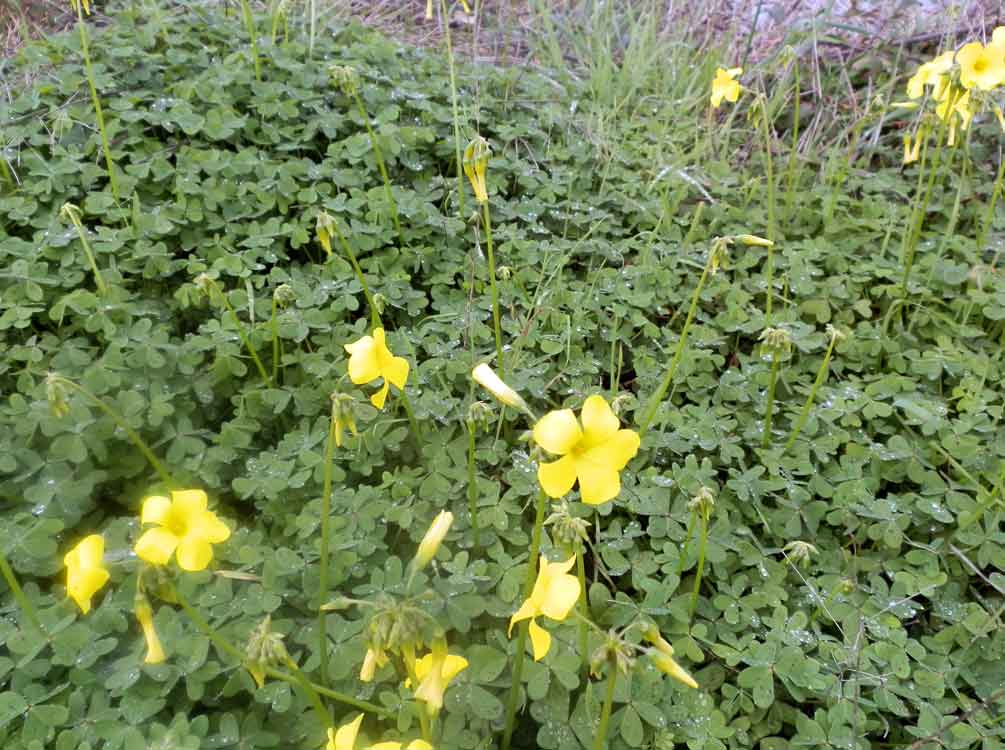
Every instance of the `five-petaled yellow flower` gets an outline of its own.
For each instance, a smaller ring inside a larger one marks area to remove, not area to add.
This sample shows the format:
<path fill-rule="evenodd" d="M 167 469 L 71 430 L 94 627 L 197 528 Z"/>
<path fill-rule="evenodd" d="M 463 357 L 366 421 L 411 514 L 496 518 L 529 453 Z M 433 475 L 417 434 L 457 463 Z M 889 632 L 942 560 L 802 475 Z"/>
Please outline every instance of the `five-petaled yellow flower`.
<path fill-rule="evenodd" d="M 468 666 L 468 662 L 464 657 L 448 654 L 445 641 L 435 641 L 431 653 L 414 662 L 415 674 L 420 683 L 415 691 L 415 698 L 426 703 L 430 713 L 434 714 L 442 708 L 444 693 L 451 680 Z M 409 680 L 405 687 L 411 686 Z"/>
<path fill-rule="evenodd" d="M 976 88 L 986 91 L 994 88 L 1005 82 L 1005 45 L 996 45 L 993 40 L 992 44 L 985 46 L 979 42 L 972 42 L 964 45 L 956 54 L 956 61 L 960 66 L 960 83 L 967 89 Z M 998 35 L 1000 42 L 1002 35 Z"/>
<path fill-rule="evenodd" d="M 83 614 L 87 614 L 91 607 L 91 598 L 109 579 L 109 574 L 103 565 L 104 543 L 103 537 L 97 533 L 86 537 L 64 556 L 64 564 L 67 570 L 67 595 L 75 601 Z"/>
<path fill-rule="evenodd" d="M 326 750 L 355 750 L 355 742 L 364 715 L 360 714 L 356 719 L 341 726 L 337 730 L 330 727 L 327 731 L 328 739 L 326 746 Z"/>
<path fill-rule="evenodd" d="M 712 90 L 710 98 L 710 103 L 714 108 L 718 108 L 721 104 L 722 100 L 725 99 L 730 102 L 737 102 L 741 90 L 740 83 L 736 80 L 736 76 L 742 75 L 742 68 L 738 67 L 729 69 L 717 68 L 715 77 L 712 83 Z"/>
<path fill-rule="evenodd" d="M 212 559 L 212 544 L 222 542 L 230 537 L 230 529 L 207 508 L 207 495 L 201 490 L 171 491 L 171 499 L 161 496 L 151 496 L 143 501 L 141 524 L 156 524 L 156 528 L 146 530 L 135 544 L 135 552 L 141 559 L 156 565 L 165 565 L 175 552 L 180 568 L 189 571 L 199 571 L 205 569 Z"/>
<path fill-rule="evenodd" d="M 551 637 L 549 633 L 536 623 L 536 616 L 543 615 L 557 621 L 562 621 L 567 617 L 579 598 L 581 590 L 577 577 L 568 573 L 575 563 L 575 555 L 563 562 L 550 563 L 542 554 L 537 578 L 531 594 L 511 618 L 508 631 L 511 635 L 514 624 L 525 619 L 530 619 L 529 630 L 535 662 L 541 660 L 550 649 Z"/>
<path fill-rule="evenodd" d="M 538 477 L 544 491 L 552 498 L 560 498 L 571 490 L 578 479 L 582 502 L 595 505 L 601 504 L 615 498 L 621 490 L 619 472 L 636 455 L 641 441 L 638 434 L 628 429 L 620 429 L 620 422 L 602 396 L 592 394 L 584 403 L 582 410 L 582 429 L 571 408 L 549 412 L 536 423 L 533 430 L 534 439 L 544 450 L 563 457 L 556 461 L 539 465 Z"/>
<path fill-rule="evenodd" d="M 368 383 L 382 377 L 384 381 L 383 386 L 369 399 L 377 409 L 382 409 L 388 393 L 390 384 L 394 384 L 399 390 L 404 388 L 409 372 L 409 364 L 404 358 L 393 356 L 385 342 L 385 332 L 383 328 L 375 328 L 372 336 L 368 335 L 351 344 L 344 345 L 345 350 L 350 354 L 348 368 L 351 381 L 357 385 Z"/>

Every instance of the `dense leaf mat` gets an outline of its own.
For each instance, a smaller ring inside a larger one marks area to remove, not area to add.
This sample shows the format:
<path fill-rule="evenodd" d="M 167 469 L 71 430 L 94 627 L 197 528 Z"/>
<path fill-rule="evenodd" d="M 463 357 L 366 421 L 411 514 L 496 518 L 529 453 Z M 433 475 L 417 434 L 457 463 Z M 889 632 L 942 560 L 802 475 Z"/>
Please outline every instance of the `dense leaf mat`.
<path fill-rule="evenodd" d="M 0 629 L 0 740 L 5 748 L 320 747 L 324 734 L 304 697 L 278 681 L 261 688 L 171 606 L 158 605 L 156 620 L 169 660 L 145 667 L 127 564 L 83 618 L 65 597 L 61 555 L 87 532 L 104 531 L 112 558 L 125 559 L 139 532 L 137 510 L 159 480 L 122 430 L 89 400 L 71 393 L 69 415 L 53 415 L 46 399 L 46 372 L 72 377 L 116 407 L 185 484 L 205 488 L 236 532 L 215 550 L 215 570 L 186 576 L 184 590 L 211 622 L 239 643 L 267 613 L 304 670 L 316 676 L 319 497 L 331 392 L 355 394 L 360 434 L 336 453 L 332 590 L 362 599 L 396 583 L 430 519 L 444 507 L 458 515 L 437 568 L 453 648 L 472 663 L 447 692 L 441 747 L 486 748 L 498 734 L 510 674 L 505 622 L 518 605 L 537 483 L 521 417 L 508 413 L 478 441 L 480 545 L 466 514 L 466 415 L 475 392 L 468 371 L 494 353 L 489 292 L 473 197 L 466 183 L 461 214 L 449 82 L 443 56 L 408 49 L 355 26 L 320 35 L 313 62 L 300 41 L 262 43 L 263 81 L 257 83 L 238 21 L 209 13 L 119 18 L 92 39 L 123 201 L 111 197 L 74 33 L 25 48 L 16 69 L 32 81 L 0 106 L 0 122 L 13 179 L 0 196 L 0 504 L 0 543 L 53 636 L 48 644 L 21 621 L 6 589 Z M 989 251 L 975 243 L 988 195 L 984 153 L 975 145 L 973 172 L 958 195 L 952 170 L 937 182 L 907 296 L 901 301 L 898 250 L 915 178 L 877 157 L 849 168 L 843 149 L 806 158 L 776 249 L 775 320 L 793 334 L 793 357 L 782 366 L 772 444 L 759 447 L 768 369 L 756 342 L 765 325 L 764 248 L 735 247 L 730 265 L 709 279 L 670 397 L 626 472 L 620 496 L 593 516 L 590 600 L 602 627 L 623 624 L 640 611 L 656 620 L 702 688 L 689 691 L 646 666 L 618 685 L 612 747 L 708 748 L 897 747 L 939 731 L 950 748 L 1000 747 L 1001 727 L 979 704 L 1004 684 L 1003 390 L 1001 362 L 1005 282 L 991 267 L 999 223 L 992 222 Z M 600 139 L 592 129 L 590 92 L 566 74 L 463 64 L 458 71 L 463 143 L 477 131 L 494 146 L 489 178 L 510 382 L 541 412 L 600 393 L 617 399 L 626 424 L 636 419 L 672 354 L 712 236 L 764 231 L 763 174 L 740 160 L 752 131 L 708 127 L 703 94 L 639 109 Z M 399 406 L 376 412 L 347 379 L 345 345 L 369 331 L 363 291 L 340 253 L 328 258 L 314 239 L 314 217 L 323 207 L 339 222 L 383 304 L 390 347 L 413 363 L 408 388 L 427 445 L 419 456 Z M 525 666 L 529 695 L 515 746 L 572 749 L 590 743 L 603 689 L 582 684 L 574 625 L 559 627 L 548 659 Z M 395 684 L 356 680 L 365 647 L 357 612 L 332 614 L 335 688 L 391 707 L 403 732 L 412 719 Z M 282 360 L 276 387 L 264 387 L 228 313 L 193 284 L 200 272 L 214 276 L 271 369 L 273 293 L 286 283 L 295 297 L 277 316 Z M 396 236 L 363 120 L 327 75 L 328 63 L 354 65 L 391 175 L 404 237 Z M 689 500 L 703 485 L 715 493 L 704 578 L 692 625 L 688 615 L 699 545 L 686 545 Z M 827 347 L 826 323 L 844 331 L 799 441 L 782 452 Z M 78 204 L 109 293 L 99 296 L 75 230 L 58 213 L 66 201 Z M 817 549 L 802 565 L 785 546 L 799 539 Z"/>

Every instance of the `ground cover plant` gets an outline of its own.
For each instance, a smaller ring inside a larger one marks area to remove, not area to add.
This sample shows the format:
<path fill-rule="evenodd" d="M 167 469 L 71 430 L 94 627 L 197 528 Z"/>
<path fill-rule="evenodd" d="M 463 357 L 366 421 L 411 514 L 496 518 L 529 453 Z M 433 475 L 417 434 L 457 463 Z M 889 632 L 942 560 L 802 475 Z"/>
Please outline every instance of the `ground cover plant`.
<path fill-rule="evenodd" d="M 128 2 L 97 30 L 80 4 L 76 28 L 26 47 L 4 73 L 26 82 L 1 104 L 0 504 L 0 740 L 5 748 L 598 748 L 999 748 L 1005 579 L 1002 346 L 1005 341 L 999 105 L 1005 74 L 1005 31 L 847 68 L 806 56 L 803 44 L 749 64 L 742 50 L 702 50 L 657 36 L 650 12 L 585 3 L 596 29 L 579 66 L 564 65 L 566 38 L 544 25 L 541 68 L 468 64 L 446 50 L 417 50 L 355 25 L 311 24 L 313 5 L 225 8 Z"/>

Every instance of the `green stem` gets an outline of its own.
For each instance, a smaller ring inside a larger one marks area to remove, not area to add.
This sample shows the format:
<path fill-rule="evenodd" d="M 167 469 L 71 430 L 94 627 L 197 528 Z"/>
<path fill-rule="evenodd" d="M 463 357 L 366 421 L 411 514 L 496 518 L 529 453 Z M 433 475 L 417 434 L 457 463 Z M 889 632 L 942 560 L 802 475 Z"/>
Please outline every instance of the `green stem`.
<path fill-rule="evenodd" d="M 795 57 L 793 61 L 794 84 L 793 123 L 792 141 L 786 167 L 786 179 L 785 214 L 787 220 L 791 218 L 793 207 L 796 164 L 800 131 L 801 83 L 800 67 L 798 57 Z"/>
<path fill-rule="evenodd" d="M 452 48 L 452 42 L 448 10 L 447 12 L 446 0 L 441 0 L 441 13 L 444 20 L 443 24 L 449 70 L 453 119 L 459 203 L 459 214 L 462 220 L 464 219 L 465 207 L 465 198 L 460 123 L 457 93 L 455 63 Z"/>
<path fill-rule="evenodd" d="M 674 355 L 664 377 L 656 391 L 650 399 L 643 414 L 639 427 L 639 434 L 640 438 L 645 434 L 670 386 L 680 361 L 697 308 L 699 299 L 709 273 L 714 252 L 710 252 L 709 256 L 693 295 L 690 306 Z"/>
<path fill-rule="evenodd" d="M 768 198 L 768 212 L 767 239 L 773 243 L 775 239 L 775 184 L 773 171 L 772 142 L 769 123 L 766 100 L 763 96 L 760 102 L 761 110 L 760 122 L 764 143 L 764 157 Z M 773 302 L 773 277 L 774 273 L 773 258 L 773 245 L 769 245 L 767 249 L 767 258 L 765 270 L 766 282 L 766 319 L 770 325 Z"/>
<path fill-rule="evenodd" d="M 780 360 L 777 353 L 773 353 L 766 401 L 761 446 L 766 449 L 770 442 L 772 430 L 773 412 L 777 379 L 779 370 Z"/>
<path fill-rule="evenodd" d="M 701 528 L 699 540 L 699 548 L 695 579 L 689 610 L 689 621 L 693 619 L 696 610 L 699 593 L 702 580 L 708 534 L 709 518 L 703 511 L 700 515 Z"/>
<path fill-rule="evenodd" d="M 406 413 L 413 436 L 416 442 L 416 448 L 421 454 L 422 443 L 421 433 L 407 394 L 404 390 L 400 390 L 400 401 Z"/>
<path fill-rule="evenodd" d="M 278 333 L 278 321 L 277 314 L 278 302 L 274 295 L 272 303 L 272 315 L 271 319 L 273 360 L 272 377 L 273 382 L 278 383 L 279 367 L 281 356 L 280 345 Z"/>
<path fill-rule="evenodd" d="M 506 372 L 503 355 L 499 300 L 496 278 L 493 238 L 492 234 L 489 204 L 486 200 L 482 205 L 482 213 L 483 223 L 486 235 L 488 265 L 492 305 L 493 323 L 496 346 L 497 361 L 501 378 L 505 379 Z"/>
<path fill-rule="evenodd" d="M 20 586 L 15 574 L 4 554 L 0 550 L 0 572 L 10 589 L 15 600 L 28 621 L 37 630 L 44 636 L 49 637 L 41 623 L 37 611 Z"/>
<path fill-rule="evenodd" d="M 330 425 L 325 452 L 321 512 L 321 537 L 319 583 L 319 600 L 323 605 L 328 599 L 328 586 L 331 501 L 333 478 L 333 459 L 338 427 L 337 422 L 338 404 L 333 400 Z M 319 646 L 321 682 L 328 685 L 329 677 L 328 641 L 326 621 L 327 611 L 322 608 L 319 611 Z"/>
<path fill-rule="evenodd" d="M 227 311 L 231 314 L 235 322 L 237 332 L 246 350 L 248 351 L 254 362 L 256 367 L 262 378 L 269 387 L 273 387 L 273 382 L 260 359 L 256 350 L 252 344 L 239 317 L 229 301 L 223 290 L 217 285 L 215 281 L 210 280 L 213 289 L 217 291 L 220 298 Z"/>
<path fill-rule="evenodd" d="M 579 604 L 582 616 L 579 621 L 579 648 L 584 670 L 588 671 L 590 662 L 588 646 L 588 631 L 591 614 L 588 599 L 586 585 L 584 554 L 584 544 L 581 540 L 575 549 L 576 559 L 577 576 L 580 586 L 580 593 Z"/>
<path fill-rule="evenodd" d="M 102 399 L 83 386 L 61 375 L 50 375 L 55 379 L 85 396 L 115 422 L 118 427 L 123 430 L 131 441 L 144 456 L 165 485 L 170 488 L 179 486 L 147 444 L 140 436 L 125 420 L 125 419 Z"/>
<path fill-rule="evenodd" d="M 326 727 L 332 726 L 330 718 L 319 696 L 323 695 L 344 704 L 381 717 L 388 718 L 392 716 L 390 711 L 382 707 L 324 687 L 311 682 L 294 662 L 288 658 L 287 663 L 293 674 L 268 666 L 264 666 L 264 672 L 268 676 L 302 688 L 309 696 L 313 706 Z M 247 656 L 216 629 L 175 589 L 172 592 L 176 601 L 196 627 L 222 652 L 228 654 L 247 669 Z"/>
<path fill-rule="evenodd" d="M 82 3 L 77 2 L 78 26 L 85 69 L 99 130 L 104 155 L 109 176 L 109 183 L 114 199 L 119 201 L 119 193 L 117 179 L 115 174 L 105 122 L 99 96 L 96 89 L 94 73 L 89 52 L 88 36 L 83 18 L 83 12 Z"/>
<path fill-rule="evenodd" d="M 332 225 L 339 243 L 353 268 L 357 278 L 360 283 L 369 307 L 372 326 L 374 329 L 382 327 L 380 315 L 364 276 L 363 272 L 351 247 L 343 234 L 339 228 L 338 222 L 333 220 Z"/>
<path fill-rule="evenodd" d="M 524 620 L 520 625 L 513 662 L 511 687 L 506 710 L 505 726 L 501 750 L 509 750 L 514 729 L 517 705 L 519 697 L 523 665 L 530 620 Z M 532 533 L 527 572 L 524 588 L 524 598 L 529 597 L 532 592 L 537 575 L 537 568 L 541 537 L 547 501 L 544 491 L 540 489 L 538 497 L 535 521 Z"/>
<path fill-rule="evenodd" d="M 108 288 L 97 266 L 95 257 L 88 241 L 85 230 L 78 214 L 78 209 L 67 204 L 64 209 L 64 216 L 69 217 L 75 228 L 85 253 L 88 262 L 92 271 L 99 294 L 103 296 L 107 293 Z"/>
<path fill-rule="evenodd" d="M 242 12 L 243 20 L 248 34 L 249 34 L 256 80 L 260 83 L 262 79 L 260 60 L 257 42 L 257 37 L 253 19 L 248 0 L 241 0 Z"/>
<path fill-rule="evenodd" d="M 10 165 L 5 157 L 0 157 L 0 175 L 9 188 L 13 191 L 16 187 L 16 184 Z"/>
<path fill-rule="evenodd" d="M 618 672 L 616 660 L 614 656 L 609 656 L 608 661 L 608 676 L 606 692 L 596 736 L 594 743 L 594 750 L 604 750 L 606 743 L 607 732 L 612 708 L 614 695 Z"/>
<path fill-rule="evenodd" d="M 422 737 L 427 743 L 432 743 L 432 731 L 425 705 L 417 701 L 415 701 Z M 405 667 L 414 690 L 418 689 L 420 682 L 415 669 L 414 659 L 404 658 Z"/>
<path fill-rule="evenodd" d="M 695 524 L 698 512 L 692 511 L 687 527 L 685 540 L 681 548 L 677 572 L 678 578 L 682 575 L 686 562 L 690 543 L 693 537 Z"/>
<path fill-rule="evenodd" d="M 313 58 L 313 53 L 315 44 L 316 30 L 316 0 L 309 0 L 309 59 Z"/>
<path fill-rule="evenodd" d="M 400 245 L 403 249 L 405 245 L 399 219 L 398 208 L 393 195 L 389 175 L 380 145 L 376 135 L 370 124 L 368 114 L 358 91 L 354 91 L 352 95 L 355 101 L 360 116 L 363 121 L 370 139 L 379 171 L 383 180 L 386 200 L 392 213 L 392 217 Z"/>
<path fill-rule="evenodd" d="M 924 147 L 916 190 L 918 197 L 912 205 L 909 225 L 902 241 L 901 256 L 904 269 L 901 284 L 901 299 L 907 299 L 907 285 L 912 268 L 925 217 L 941 162 L 946 127 L 944 122 L 937 136 L 937 144 L 935 154 L 930 164 L 927 159 L 928 145 L 927 137 Z M 929 179 L 923 191 L 921 188 L 925 175 Z M 926 164 L 930 171 L 925 174 Z M 948 109 L 952 113 L 952 105 Z"/>
<path fill-rule="evenodd" d="M 467 420 L 468 438 L 468 458 L 467 462 L 468 480 L 468 499 L 470 520 L 474 535 L 474 543 L 476 547 L 480 545 L 480 531 L 477 514 L 477 505 L 478 493 L 475 460 L 475 453 L 476 445 L 475 434 L 476 426 L 472 420 Z"/>
<path fill-rule="evenodd" d="M 804 426 L 807 420 L 818 390 L 826 378 L 829 364 L 837 338 L 836 336 L 832 336 L 824 358 L 819 369 L 815 380 L 795 426 L 790 435 L 783 449 L 783 454 L 787 452 L 792 447 Z"/>

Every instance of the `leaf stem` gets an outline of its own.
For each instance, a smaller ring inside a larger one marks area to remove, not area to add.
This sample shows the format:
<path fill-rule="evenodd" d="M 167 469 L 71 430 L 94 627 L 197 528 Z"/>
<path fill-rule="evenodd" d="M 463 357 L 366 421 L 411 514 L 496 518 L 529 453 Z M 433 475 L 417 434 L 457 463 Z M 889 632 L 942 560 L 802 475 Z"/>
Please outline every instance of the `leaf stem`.
<path fill-rule="evenodd" d="M 81 221 L 79 210 L 76 206 L 65 204 L 62 212 L 63 216 L 69 218 L 76 230 L 94 277 L 97 288 L 99 294 L 103 296 L 107 293 L 108 289 L 98 268 L 94 254 L 86 236 L 86 232 Z"/>
<path fill-rule="evenodd" d="M 44 636 L 48 639 L 48 633 L 42 625 L 35 608 L 19 584 L 15 574 L 6 557 L 0 549 L 0 572 L 10 589 L 15 600 L 30 624 Z"/>
<path fill-rule="evenodd" d="M 370 139 L 376 162 L 384 184 L 385 197 L 391 211 L 393 221 L 400 245 L 403 249 L 405 245 L 400 223 L 398 209 L 392 190 L 389 175 L 380 145 L 376 135 L 370 123 L 368 114 L 359 92 L 354 90 L 352 94 L 359 114 L 362 119 Z"/>
<path fill-rule="evenodd" d="M 783 449 L 783 454 L 788 452 L 797 439 L 807 420 L 818 390 L 826 378 L 831 357 L 837 340 L 837 336 L 832 336 L 819 370 L 795 426 L 790 435 Z"/>
<path fill-rule="evenodd" d="M 109 183 L 114 199 L 119 201 L 119 193 L 117 180 L 114 169 L 101 102 L 97 92 L 92 64 L 89 52 L 88 36 L 83 18 L 83 7 L 81 2 L 77 2 L 78 26 L 86 74 L 94 108 L 109 177 Z"/>
<path fill-rule="evenodd" d="M 459 205 L 459 214 L 463 221 L 465 210 L 465 198 L 461 140 L 460 133 L 460 121 L 458 105 L 455 64 L 452 48 L 452 40 L 446 0 L 441 0 L 441 16 L 443 20 L 444 36 L 449 70 L 455 145 L 455 154 L 457 174 Z"/>
<path fill-rule="evenodd" d="M 338 427 L 337 423 L 338 411 L 338 403 L 333 398 L 329 431 L 326 444 L 321 505 L 321 531 L 319 585 L 319 602 L 324 603 L 328 597 L 328 587 L 331 501 L 333 480 L 333 459 Z M 327 610 L 319 608 L 319 646 L 321 682 L 328 685 L 329 677 L 328 637 L 326 624 Z"/>
<path fill-rule="evenodd" d="M 486 236 L 488 267 L 492 305 L 493 323 L 496 346 L 497 361 L 501 377 L 505 380 L 506 370 L 503 355 L 499 299 L 496 277 L 493 240 L 489 205 L 488 201 L 483 201 L 482 206 L 482 218 Z"/>
<path fill-rule="evenodd" d="M 613 655 L 608 657 L 608 673 L 607 686 L 596 736 L 595 735 L 594 750 L 604 750 L 606 743 L 607 732 L 611 713 L 618 672 L 616 659 Z"/>
<path fill-rule="evenodd" d="M 467 419 L 468 441 L 468 454 L 467 458 L 468 486 L 467 490 L 468 498 L 470 521 L 474 534 L 474 543 L 476 547 L 480 546 L 480 531 L 477 513 L 477 505 L 478 493 L 475 460 L 476 441 L 475 437 L 476 426 L 473 420 Z"/>
<path fill-rule="evenodd" d="M 772 432 L 773 410 L 777 380 L 780 362 L 779 354 L 773 351 L 772 356 L 764 418 L 761 446 L 766 449 L 770 442 Z"/>
<path fill-rule="evenodd" d="M 699 510 L 701 529 L 700 527 L 699 547 L 695 579 L 689 609 L 689 621 L 693 619 L 696 610 L 699 593 L 703 575 L 709 526 L 709 516 L 704 512 Z"/>
<path fill-rule="evenodd" d="M 242 343 L 252 358 L 257 369 L 267 386 L 273 387 L 273 383 L 271 378 L 260 359 L 256 350 L 252 344 L 240 319 L 223 290 L 217 284 L 214 279 L 208 279 L 211 286 L 218 294 L 225 308 L 232 316 L 235 322 L 237 331 Z"/>
<path fill-rule="evenodd" d="M 380 313 L 374 301 L 362 270 L 352 249 L 345 237 L 339 228 L 337 221 L 333 220 L 332 225 L 335 231 L 339 243 L 353 268 L 357 278 L 361 285 L 362 289 L 370 310 L 371 323 L 373 328 L 378 328 L 382 327 Z"/>

